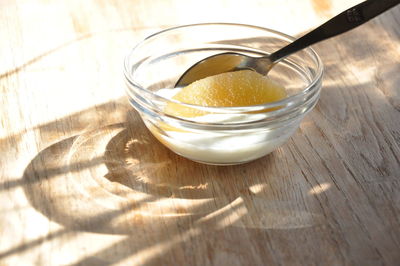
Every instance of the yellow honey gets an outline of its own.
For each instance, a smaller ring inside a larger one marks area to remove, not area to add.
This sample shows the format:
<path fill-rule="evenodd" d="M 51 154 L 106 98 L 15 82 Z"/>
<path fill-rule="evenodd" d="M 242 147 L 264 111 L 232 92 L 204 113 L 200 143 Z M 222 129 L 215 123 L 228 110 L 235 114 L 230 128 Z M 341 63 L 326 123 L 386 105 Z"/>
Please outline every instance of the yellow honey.
<path fill-rule="evenodd" d="M 232 107 L 258 105 L 281 100 L 287 97 L 285 88 L 271 81 L 269 78 L 251 70 L 241 70 L 243 71 L 228 72 L 212 76 L 196 81 L 185 87 L 172 97 L 174 99 L 183 103 L 212 107 Z M 204 111 L 173 103 L 169 103 L 165 108 L 165 112 L 173 116 L 188 117 L 194 117 L 204 115 Z"/>

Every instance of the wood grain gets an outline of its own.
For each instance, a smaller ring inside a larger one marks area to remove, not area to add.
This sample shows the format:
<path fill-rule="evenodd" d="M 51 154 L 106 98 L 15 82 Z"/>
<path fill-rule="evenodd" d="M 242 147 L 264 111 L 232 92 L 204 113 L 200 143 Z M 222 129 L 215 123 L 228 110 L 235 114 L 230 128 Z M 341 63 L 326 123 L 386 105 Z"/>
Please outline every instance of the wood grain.
<path fill-rule="evenodd" d="M 127 103 L 121 71 L 123 58 L 130 48 L 147 35 L 160 29 L 176 25 L 208 21 L 240 22 L 274 28 L 290 34 L 299 34 L 326 20 L 330 16 L 361 1 L 243 1 L 160 1 L 90 1 L 6 0 L 0 2 L 0 112 L 0 203 L 0 265 L 384 265 L 398 265 L 400 260 L 400 106 L 400 7 L 393 9 L 356 30 L 315 46 L 325 65 L 324 85 L 319 103 L 307 116 L 294 136 L 283 146 L 268 156 L 247 164 L 227 167 L 208 166 L 189 161 L 173 153 L 159 143 L 145 128 L 138 115 Z"/>
<path fill-rule="evenodd" d="M 312 3 L 314 9 L 318 14 L 326 16 L 331 16 L 330 12 L 332 8 L 332 5 L 331 0 L 313 0 Z"/>

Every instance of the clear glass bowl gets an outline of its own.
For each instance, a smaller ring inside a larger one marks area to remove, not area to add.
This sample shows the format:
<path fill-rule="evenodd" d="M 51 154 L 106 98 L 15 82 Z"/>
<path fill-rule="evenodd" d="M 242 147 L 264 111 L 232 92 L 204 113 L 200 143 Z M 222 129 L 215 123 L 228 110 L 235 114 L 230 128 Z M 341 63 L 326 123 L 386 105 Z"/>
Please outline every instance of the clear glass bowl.
<path fill-rule="evenodd" d="M 316 53 L 309 47 L 286 58 L 277 64 L 267 76 L 287 89 L 288 97 L 280 101 L 261 105 L 237 107 L 206 107 L 181 103 L 166 96 L 165 92 L 171 92 L 178 78 L 191 66 L 198 61 L 214 54 L 233 51 L 255 56 L 266 55 L 293 41 L 293 37 L 268 29 L 249 25 L 218 23 L 208 23 L 182 26 L 165 30 L 150 36 L 137 45 L 125 59 L 124 71 L 127 83 L 127 93 L 131 104 L 138 111 L 147 127 L 158 140 L 173 151 L 189 159 L 207 164 L 228 165 L 248 162 L 266 155 L 284 143 L 295 132 L 306 113 L 312 109 L 319 99 L 323 70 L 322 62 Z M 176 117 L 165 113 L 165 106 L 172 103 L 204 111 L 208 114 L 200 117 Z"/>

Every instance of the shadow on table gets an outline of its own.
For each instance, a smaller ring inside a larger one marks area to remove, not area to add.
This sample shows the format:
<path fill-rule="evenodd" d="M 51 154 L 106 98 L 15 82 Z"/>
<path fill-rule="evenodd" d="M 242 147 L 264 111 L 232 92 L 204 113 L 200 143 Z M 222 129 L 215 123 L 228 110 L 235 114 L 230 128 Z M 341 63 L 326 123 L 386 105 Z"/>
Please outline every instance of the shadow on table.
<path fill-rule="evenodd" d="M 311 213 L 294 198 L 290 195 L 283 196 L 287 179 L 286 172 L 273 167 L 278 159 L 275 153 L 253 162 L 243 165 L 222 167 L 205 165 L 190 161 L 173 153 L 158 142 L 147 130 L 136 113 L 131 111 L 126 114 L 126 121 L 107 126 L 58 142 L 43 150 L 34 158 L 26 169 L 23 178 L 26 195 L 33 207 L 53 221 L 65 226 L 65 230 L 55 233 L 54 237 L 73 231 L 82 231 L 109 234 L 123 234 L 128 236 L 126 239 L 94 254 L 92 258 L 81 260 L 82 265 L 96 259 L 115 262 L 136 254 L 140 258 L 155 260 L 168 251 L 187 242 L 197 242 L 203 248 L 209 248 L 208 244 L 200 242 L 211 237 L 212 241 L 220 241 L 211 235 L 217 236 L 232 231 L 229 235 L 235 241 L 254 232 L 261 232 L 267 230 L 298 230 L 302 228 L 309 228 L 321 222 L 319 215 Z M 115 249 L 124 250 L 118 254 L 113 253 Z M 248 255 L 252 257 L 254 251 L 249 251 Z M 225 233 L 218 233 L 222 229 Z"/>

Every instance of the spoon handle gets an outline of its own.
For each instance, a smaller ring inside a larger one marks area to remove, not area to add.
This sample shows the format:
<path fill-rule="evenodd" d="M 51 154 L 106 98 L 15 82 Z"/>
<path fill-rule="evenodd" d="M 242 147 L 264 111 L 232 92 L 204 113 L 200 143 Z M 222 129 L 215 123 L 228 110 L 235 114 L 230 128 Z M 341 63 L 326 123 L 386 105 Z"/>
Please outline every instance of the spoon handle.
<path fill-rule="evenodd" d="M 285 57 L 304 48 L 323 40 L 330 38 L 350 30 L 362 24 L 400 3 L 400 0 L 368 0 L 350 8 L 329 20 L 325 23 L 285 47 L 271 54 L 269 58 L 273 63 Z"/>

